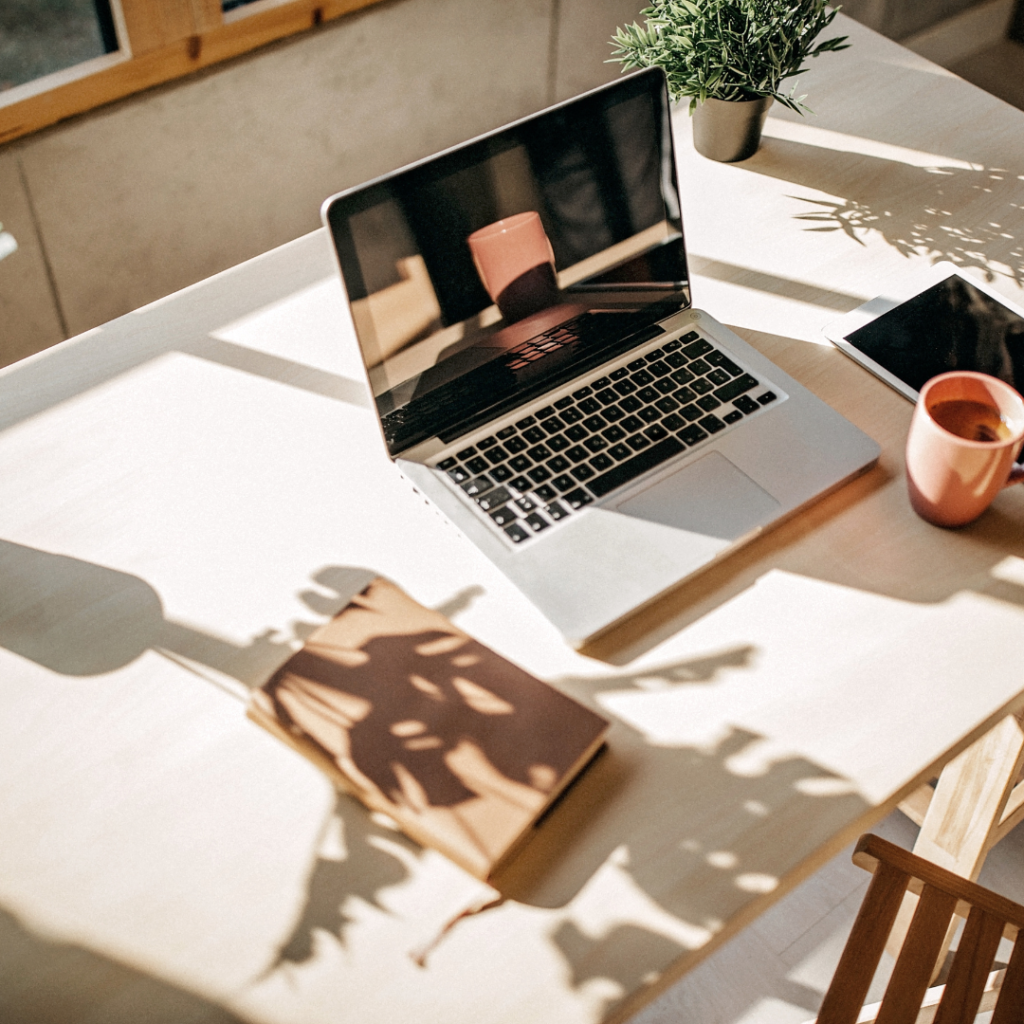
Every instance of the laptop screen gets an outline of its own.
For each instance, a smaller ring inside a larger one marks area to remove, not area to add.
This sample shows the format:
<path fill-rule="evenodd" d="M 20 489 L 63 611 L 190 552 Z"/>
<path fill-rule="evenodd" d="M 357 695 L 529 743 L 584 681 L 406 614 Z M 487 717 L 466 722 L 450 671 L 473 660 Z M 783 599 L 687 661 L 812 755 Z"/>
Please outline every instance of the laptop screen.
<path fill-rule="evenodd" d="M 334 240 L 358 338 L 390 453 L 394 456 L 433 436 L 446 442 L 636 344 L 641 334 L 670 312 L 690 304 L 666 87 L 661 71 L 638 73 L 327 201 L 324 214 Z"/>

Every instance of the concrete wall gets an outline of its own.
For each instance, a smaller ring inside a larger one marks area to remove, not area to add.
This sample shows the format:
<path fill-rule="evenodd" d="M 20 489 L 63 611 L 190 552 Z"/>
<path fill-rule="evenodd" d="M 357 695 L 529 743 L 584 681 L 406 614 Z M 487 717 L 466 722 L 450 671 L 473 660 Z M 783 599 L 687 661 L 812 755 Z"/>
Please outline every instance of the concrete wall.
<path fill-rule="evenodd" d="M 608 41 L 617 24 L 636 19 L 644 0 L 392 0 L 191 78 L 136 96 L 0 148 L 0 219 L 19 241 L 20 250 L 0 263 L 0 366 L 13 361 L 314 229 L 321 201 L 332 193 L 617 76 L 619 65 L 607 65 Z"/>

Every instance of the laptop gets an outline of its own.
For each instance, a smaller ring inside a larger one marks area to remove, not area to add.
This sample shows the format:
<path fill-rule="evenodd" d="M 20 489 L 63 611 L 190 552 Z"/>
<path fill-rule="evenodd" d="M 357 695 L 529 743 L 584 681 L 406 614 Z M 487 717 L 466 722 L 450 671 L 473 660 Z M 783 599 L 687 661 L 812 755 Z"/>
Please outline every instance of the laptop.
<path fill-rule="evenodd" d="M 321 215 L 333 238 L 351 317 L 387 453 L 414 485 L 501 569 L 576 647 L 582 645 L 790 515 L 875 464 L 878 445 L 728 329 L 692 305 L 665 78 L 660 69 L 643 70 L 326 200 Z M 482 251 L 477 238 L 500 234 L 497 258 Z"/>

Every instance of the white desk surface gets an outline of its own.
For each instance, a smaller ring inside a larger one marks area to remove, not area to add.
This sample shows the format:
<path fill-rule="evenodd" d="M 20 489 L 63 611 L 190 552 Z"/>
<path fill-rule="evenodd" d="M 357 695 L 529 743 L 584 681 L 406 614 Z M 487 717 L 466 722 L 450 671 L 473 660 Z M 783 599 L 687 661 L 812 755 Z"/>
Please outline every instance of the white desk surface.
<path fill-rule="evenodd" d="M 1019 639 L 1024 623 L 1024 489 L 1004 492 L 981 522 L 954 533 L 918 521 L 907 506 L 901 456 L 911 406 L 821 341 L 822 325 L 941 257 L 989 269 L 998 288 L 1020 301 L 1024 272 L 1024 115 L 844 19 L 853 49 L 821 58 L 803 81 L 817 115 L 803 119 L 775 111 L 761 152 L 741 167 L 711 163 L 693 154 L 685 113 L 676 122 L 695 302 L 750 340 L 883 444 L 878 468 L 673 595 L 584 655 L 573 652 L 493 567 L 416 496 L 384 458 L 343 324 L 341 296 L 326 235 L 315 233 L 5 370 L 0 377 L 0 1018 L 23 1020 L 142 1019 L 284 1022 L 588 1022 L 629 1013 L 883 815 L 903 795 L 1024 698 Z M 338 602 L 337 591 L 353 566 L 382 572 L 501 652 L 613 717 L 610 749 L 551 817 L 502 883 L 506 902 L 455 922 L 419 966 L 412 957 L 478 888 L 336 795 L 313 767 L 244 718 L 242 700 Z"/>

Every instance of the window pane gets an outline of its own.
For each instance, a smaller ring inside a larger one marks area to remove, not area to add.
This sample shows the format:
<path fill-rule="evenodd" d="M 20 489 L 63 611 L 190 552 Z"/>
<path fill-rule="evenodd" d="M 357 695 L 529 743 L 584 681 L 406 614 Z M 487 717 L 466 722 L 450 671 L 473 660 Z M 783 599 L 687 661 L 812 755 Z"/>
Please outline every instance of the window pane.
<path fill-rule="evenodd" d="M 10 88 L 116 50 L 117 44 L 108 0 L 0 0 L 0 90 Z"/>

